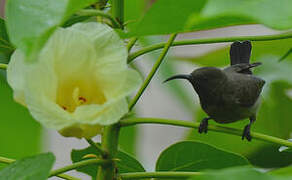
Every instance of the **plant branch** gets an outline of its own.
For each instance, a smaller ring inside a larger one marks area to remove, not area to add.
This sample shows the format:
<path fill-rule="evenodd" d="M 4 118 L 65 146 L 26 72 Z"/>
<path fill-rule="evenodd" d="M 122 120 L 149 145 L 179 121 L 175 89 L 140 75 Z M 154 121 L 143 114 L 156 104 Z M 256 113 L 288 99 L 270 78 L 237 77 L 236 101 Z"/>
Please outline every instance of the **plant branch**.
<path fill-rule="evenodd" d="M 131 38 L 127 46 L 128 52 L 130 52 L 132 48 L 135 44 L 138 38 L 134 37 L 135 38 Z"/>
<path fill-rule="evenodd" d="M 143 93 L 146 88 L 150 82 L 154 75 L 158 69 L 163 60 L 167 53 L 177 34 L 172 34 L 169 39 L 167 43 L 166 43 L 162 52 L 158 58 L 156 62 L 153 66 L 151 71 L 147 77 L 146 78 L 143 84 L 139 90 L 138 92 L 133 99 L 129 104 L 129 110 L 130 112 L 135 105 L 140 97 Z"/>
<path fill-rule="evenodd" d="M 102 149 L 107 153 L 107 156 L 102 158 L 107 160 L 111 160 L 114 158 L 118 150 L 118 140 L 120 128 L 119 124 L 112 124 L 114 125 L 105 126 L 104 129 L 102 136 L 102 140 L 101 145 Z M 111 10 L 113 18 L 120 24 L 120 29 L 123 29 L 124 17 L 124 0 L 112 0 L 111 2 L 112 6 Z M 97 173 L 96 179 L 99 180 L 111 180 L 115 178 L 116 174 L 115 163 L 112 161 L 111 163 L 106 166 L 99 167 Z"/>
<path fill-rule="evenodd" d="M 81 180 L 81 179 L 74 177 L 71 176 L 66 174 L 60 174 L 56 176 L 66 180 Z"/>
<path fill-rule="evenodd" d="M 104 129 L 102 136 L 102 140 L 101 145 L 102 149 L 107 153 L 107 156 L 102 158 L 111 160 L 114 158 L 118 150 L 118 140 L 120 128 L 119 124 L 112 124 L 114 125 L 105 126 Z M 113 18 L 120 24 L 120 29 L 123 29 L 124 17 L 124 0 L 112 0 L 111 2 L 112 6 L 111 10 Z M 116 174 L 115 163 L 112 161 L 111 163 L 106 166 L 99 167 L 97 173 L 96 179 L 99 180 L 111 180 L 115 178 Z"/>
<path fill-rule="evenodd" d="M 176 41 L 172 43 L 172 46 L 182 46 L 187 45 L 204 44 L 219 43 L 228 42 L 241 41 L 245 40 L 256 41 L 266 41 L 284 39 L 292 38 L 292 32 L 287 32 L 289 33 L 276 34 L 272 35 L 254 36 L 244 36 L 230 37 L 214 38 L 198 39 L 188 40 Z M 164 47 L 166 43 L 159 43 L 157 44 L 151 45 L 147 47 L 141 49 L 135 52 L 130 54 L 128 57 L 128 63 L 132 62 L 135 58 L 144 54 Z"/>
<path fill-rule="evenodd" d="M 283 55 L 279 60 L 279 62 L 283 60 L 289 56 L 292 52 L 292 48 L 290 48 L 288 52 Z"/>
<path fill-rule="evenodd" d="M 121 128 L 122 127 L 129 126 L 139 124 L 148 124 L 146 123 L 155 124 L 162 124 L 178 126 L 185 127 L 194 128 L 198 128 L 200 124 L 198 123 L 191 122 L 179 120 L 164 119 L 154 118 L 132 118 L 134 119 L 129 119 L 120 121 Z M 271 143 L 273 143 L 289 147 L 292 147 L 292 142 L 279 138 L 255 132 L 251 132 L 251 136 L 255 139 Z M 208 125 L 208 130 L 212 131 L 219 132 L 241 136 L 242 134 L 242 130 L 240 129 L 225 127 L 214 125 Z"/>
<path fill-rule="evenodd" d="M 0 157 L 0 163 L 9 164 L 15 162 L 16 160 L 4 157 Z"/>
<path fill-rule="evenodd" d="M 90 139 L 86 139 L 86 140 L 91 146 L 95 148 L 102 157 L 106 157 L 107 155 L 107 153 L 98 145 L 92 140 Z"/>
<path fill-rule="evenodd" d="M 88 159 L 90 160 L 85 160 L 63 167 L 62 168 L 51 171 L 50 175 L 48 176 L 50 177 L 58 175 L 62 173 L 76 169 L 82 167 L 87 166 L 92 164 L 99 165 L 105 165 L 111 163 L 111 161 L 110 160 L 96 159 Z"/>
<path fill-rule="evenodd" d="M 121 29 L 123 29 L 124 17 L 124 0 L 112 0 L 112 7 L 111 9 L 113 16 L 115 19 L 119 24 Z"/>
<path fill-rule="evenodd" d="M 75 14 L 82 16 L 98 16 L 103 17 L 109 20 L 112 24 L 114 28 L 121 28 L 121 26 L 118 21 L 117 21 L 109 14 L 105 13 L 102 11 L 94 9 L 84 9 L 79 11 Z"/>
<path fill-rule="evenodd" d="M 132 173 L 124 173 L 120 174 L 120 177 L 123 179 L 136 179 L 153 178 L 188 178 L 194 176 L 202 175 L 202 173 L 200 172 L 136 172 Z"/>
<path fill-rule="evenodd" d="M 4 64 L 0 63 L 0 69 L 2 69 L 6 70 L 7 68 L 7 64 Z"/>
<path fill-rule="evenodd" d="M 102 148 L 106 151 L 107 155 L 108 156 L 104 158 L 106 159 L 110 159 L 110 160 L 114 158 L 117 152 L 118 148 L 118 140 L 120 127 L 119 124 L 113 124 L 115 125 L 106 126 L 104 129 L 102 137 Z M 107 180 L 114 179 L 115 175 L 115 165 L 113 161 L 110 163 L 106 165 L 108 166 L 103 166 L 98 169 L 97 180 Z"/>

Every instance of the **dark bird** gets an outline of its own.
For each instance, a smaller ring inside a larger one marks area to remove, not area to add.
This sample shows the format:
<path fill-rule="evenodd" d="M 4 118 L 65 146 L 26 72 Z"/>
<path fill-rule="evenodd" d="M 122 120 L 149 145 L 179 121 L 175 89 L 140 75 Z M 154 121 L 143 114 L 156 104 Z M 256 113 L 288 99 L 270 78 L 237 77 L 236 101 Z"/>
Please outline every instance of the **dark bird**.
<path fill-rule="evenodd" d="M 246 138 L 249 141 L 251 141 L 250 129 L 252 124 L 256 119 L 257 110 L 260 103 L 260 94 L 265 83 L 265 81 L 258 77 L 252 75 L 251 68 L 261 65 L 259 62 L 250 64 L 250 58 L 252 46 L 249 41 L 241 42 L 237 41 L 231 44 L 230 55 L 231 65 L 223 70 L 215 67 L 204 67 L 194 70 L 191 74 L 183 75 L 176 75 L 169 78 L 164 81 L 165 82 L 175 79 L 185 79 L 189 81 L 198 95 L 202 109 L 210 116 L 205 118 L 201 122 L 198 131 L 207 133 L 208 125 L 208 120 L 212 119 L 218 123 L 230 123 L 247 118 L 249 118 L 250 122 L 249 124 L 245 126 L 242 136 L 242 139 Z"/>

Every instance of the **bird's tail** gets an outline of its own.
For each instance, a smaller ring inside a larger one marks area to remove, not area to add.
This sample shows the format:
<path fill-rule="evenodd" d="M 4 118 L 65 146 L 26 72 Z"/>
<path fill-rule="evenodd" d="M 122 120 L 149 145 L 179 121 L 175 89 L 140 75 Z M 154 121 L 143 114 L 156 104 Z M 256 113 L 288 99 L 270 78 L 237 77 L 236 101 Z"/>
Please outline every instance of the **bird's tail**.
<path fill-rule="evenodd" d="M 186 79 L 190 81 L 191 79 L 191 75 L 183 74 L 178 74 L 180 75 L 175 75 L 169 78 L 162 82 L 164 83 L 171 80 L 176 79 Z"/>

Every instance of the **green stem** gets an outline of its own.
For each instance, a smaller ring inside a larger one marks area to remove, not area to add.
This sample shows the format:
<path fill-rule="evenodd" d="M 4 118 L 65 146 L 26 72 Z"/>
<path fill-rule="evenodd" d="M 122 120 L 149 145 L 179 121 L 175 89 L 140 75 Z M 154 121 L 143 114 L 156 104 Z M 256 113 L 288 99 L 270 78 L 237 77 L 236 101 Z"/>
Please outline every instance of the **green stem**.
<path fill-rule="evenodd" d="M 114 124 L 109 126 L 105 126 L 104 129 L 102 136 L 102 143 L 101 145 L 103 150 L 107 153 L 107 157 L 103 157 L 104 159 L 108 159 L 110 160 L 114 158 L 118 150 L 118 140 L 120 128 L 119 124 Z M 111 9 L 113 18 L 118 21 L 120 25 L 120 28 L 123 29 L 124 17 L 124 0 L 112 0 L 112 7 Z M 112 161 L 109 165 L 100 167 L 98 170 L 96 178 L 98 180 L 112 180 L 115 178 L 116 174 L 115 163 Z"/>
<path fill-rule="evenodd" d="M 283 55 L 279 60 L 279 62 L 283 60 L 289 56 L 292 52 L 292 48 L 290 48 L 288 52 Z"/>
<path fill-rule="evenodd" d="M 123 29 L 124 17 L 124 0 L 112 0 L 112 9 L 111 7 L 113 17 L 119 22 L 121 29 Z"/>
<path fill-rule="evenodd" d="M 99 9 L 103 10 L 105 7 L 108 1 L 109 0 L 99 0 L 97 3 Z"/>
<path fill-rule="evenodd" d="M 100 16 L 105 18 L 109 20 L 112 24 L 114 28 L 121 28 L 121 26 L 118 21 L 117 21 L 109 14 L 105 13 L 102 11 L 94 9 L 84 9 L 79 11 L 75 14 L 82 16 Z"/>
<path fill-rule="evenodd" d="M 90 139 L 86 139 L 86 140 L 91 146 L 95 148 L 102 157 L 106 157 L 107 155 L 107 153 L 98 145 L 92 140 Z"/>
<path fill-rule="evenodd" d="M 128 52 L 130 52 L 132 48 L 135 44 L 138 38 L 134 37 L 135 38 L 131 38 L 127 46 Z"/>
<path fill-rule="evenodd" d="M 0 163 L 9 164 L 15 162 L 16 160 L 4 157 L 0 157 Z"/>
<path fill-rule="evenodd" d="M 154 118 L 132 118 L 134 119 L 129 119 L 121 121 L 120 122 L 121 127 L 129 126 L 139 124 L 148 124 L 146 123 L 155 124 L 162 124 L 178 126 L 185 127 L 194 128 L 198 128 L 200 124 L 198 123 L 191 122 L 179 120 L 164 119 Z M 273 143 L 289 147 L 292 147 L 292 142 L 279 138 L 259 133 L 255 132 L 251 132 L 251 136 L 255 139 L 271 143 Z M 213 131 L 236 135 L 241 136 L 242 134 L 242 130 L 228 127 L 224 127 L 215 125 L 208 125 L 208 130 Z"/>
<path fill-rule="evenodd" d="M 177 179 L 188 178 L 194 176 L 202 175 L 202 173 L 200 172 L 135 172 L 133 173 L 124 173 L 120 174 L 120 176 L 123 180 L 126 179 L 137 179 L 154 178 L 173 178 Z"/>
<path fill-rule="evenodd" d="M 104 159 L 113 159 L 115 156 L 118 150 L 118 140 L 120 128 L 119 124 L 114 124 L 109 126 L 105 126 L 104 129 L 102 136 L 102 143 L 101 145 L 103 150 L 107 153 L 107 157 L 104 157 Z M 112 7 L 111 9 L 113 18 L 118 21 L 120 25 L 120 28 L 123 29 L 124 17 L 124 0 L 112 0 Z M 116 174 L 115 164 L 113 161 L 107 166 L 103 166 L 99 168 L 97 174 L 96 179 L 99 180 L 112 180 L 115 178 Z"/>
<path fill-rule="evenodd" d="M 275 40 L 292 38 L 292 32 L 288 32 L 290 33 L 285 33 L 272 35 L 256 36 L 243 36 L 231 37 L 213 38 L 199 39 L 187 40 L 177 41 L 173 42 L 172 46 L 195 45 L 193 44 L 203 44 L 218 43 L 239 41 L 247 40 L 254 41 L 266 41 Z M 132 53 L 128 56 L 128 63 L 132 62 L 137 57 L 149 52 L 159 49 L 163 48 L 165 45 L 165 43 L 159 43 L 157 44 L 151 45 L 149 46 Z"/>
<path fill-rule="evenodd" d="M 111 163 L 113 161 L 108 160 L 98 159 L 88 159 L 90 160 L 85 160 L 75 163 L 72 164 L 61 168 L 56 170 L 51 171 L 50 175 L 48 176 L 50 177 L 58 175 L 63 173 L 69 171 L 82 167 L 87 166 L 92 164 L 97 165 L 106 165 Z"/>
<path fill-rule="evenodd" d="M 162 52 L 158 58 L 156 62 L 153 66 L 151 72 L 149 74 L 141 87 L 138 92 L 133 99 L 129 104 L 129 110 L 130 112 L 135 105 L 140 97 L 143 93 L 146 88 L 150 82 L 152 78 L 158 69 L 163 60 L 167 53 L 177 34 L 172 34 L 169 39 L 167 43 L 166 43 Z"/>
<path fill-rule="evenodd" d="M 6 70 L 7 68 L 7 64 L 4 64 L 0 63 L 0 69 L 2 69 Z"/>
<path fill-rule="evenodd" d="M 106 126 L 104 129 L 102 137 L 102 148 L 106 151 L 107 155 L 106 159 L 113 159 L 115 156 L 117 152 L 118 146 L 118 141 L 120 126 L 117 124 L 113 124 L 115 125 Z M 108 164 L 107 166 L 103 166 L 98 169 L 97 180 L 110 180 L 114 179 L 116 173 L 115 170 L 115 165 L 113 160 L 112 163 Z"/>
<path fill-rule="evenodd" d="M 66 174 L 60 174 L 56 176 L 66 180 L 81 180 L 81 179 L 74 177 L 71 176 Z"/>

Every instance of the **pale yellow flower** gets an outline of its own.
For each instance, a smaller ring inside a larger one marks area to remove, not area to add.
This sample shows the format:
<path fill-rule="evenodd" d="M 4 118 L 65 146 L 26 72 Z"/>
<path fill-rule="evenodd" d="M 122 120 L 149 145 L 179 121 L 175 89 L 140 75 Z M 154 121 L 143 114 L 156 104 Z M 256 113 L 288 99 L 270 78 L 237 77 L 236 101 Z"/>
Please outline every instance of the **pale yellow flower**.
<path fill-rule="evenodd" d="M 27 107 L 34 118 L 42 124 L 47 127 L 56 129 L 65 136 L 85 137 L 88 138 L 100 133 L 101 125 L 109 125 L 117 122 L 124 115 L 128 112 L 128 105 L 125 97 L 138 88 L 141 83 L 141 78 L 137 72 L 127 67 L 127 50 L 123 42 L 115 32 L 111 28 L 106 25 L 92 22 L 93 23 L 80 23 L 66 29 L 62 28 L 57 29 L 48 41 L 40 53 L 36 62 L 31 63 L 25 60 L 25 56 L 20 50 L 16 50 L 12 56 L 7 71 L 8 81 L 14 92 L 14 99 L 21 104 Z"/>

